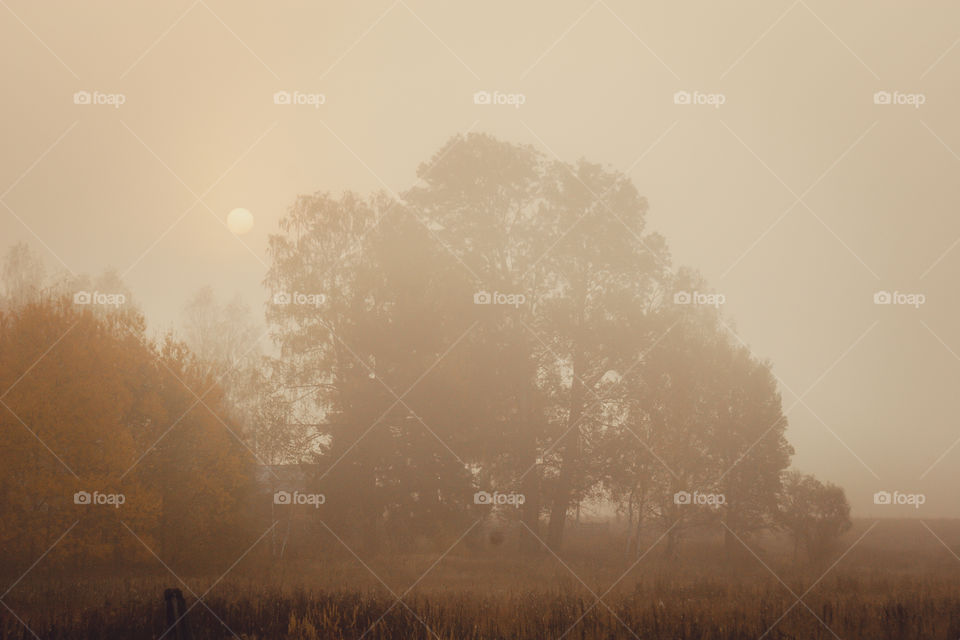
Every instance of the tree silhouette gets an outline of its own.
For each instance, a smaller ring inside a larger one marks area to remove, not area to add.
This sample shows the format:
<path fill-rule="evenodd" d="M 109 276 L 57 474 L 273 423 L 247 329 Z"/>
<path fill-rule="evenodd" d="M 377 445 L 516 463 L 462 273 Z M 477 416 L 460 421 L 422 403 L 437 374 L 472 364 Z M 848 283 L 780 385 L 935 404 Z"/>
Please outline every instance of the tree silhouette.
<path fill-rule="evenodd" d="M 794 544 L 794 559 L 802 549 L 811 560 L 819 560 L 829 552 L 837 538 L 851 528 L 850 507 L 846 499 L 843 489 L 830 483 L 822 483 L 812 476 L 803 474 L 795 469 L 785 473 L 779 513 L 779 523 L 792 537 Z"/>
<path fill-rule="evenodd" d="M 664 240 L 645 230 L 646 202 L 624 175 L 586 161 L 570 164 L 549 160 L 533 149 L 473 134 L 455 137 L 418 169 L 419 182 L 400 197 L 315 194 L 299 198 L 270 242 L 273 263 L 265 281 L 272 294 L 268 314 L 279 345 L 288 389 L 301 389 L 316 427 L 318 477 L 342 490 L 347 503 L 329 509 L 376 547 L 378 532 L 390 525 L 391 537 L 417 536 L 470 510 L 471 490 L 514 490 L 525 494 L 522 517 L 528 549 L 541 543 L 540 517 L 547 515 L 546 544 L 560 549 L 566 518 L 577 502 L 603 488 L 640 517 L 656 517 L 671 530 L 672 549 L 686 527 L 722 519 L 730 531 L 745 535 L 772 523 L 781 473 L 793 452 L 782 436 L 786 425 L 770 368 L 733 343 L 715 307 L 675 304 L 673 293 L 705 286 L 691 271 L 670 272 Z M 718 510 L 686 509 L 674 502 L 675 491 L 729 492 L 731 500 Z M 493 295 L 514 305 L 489 304 Z"/>

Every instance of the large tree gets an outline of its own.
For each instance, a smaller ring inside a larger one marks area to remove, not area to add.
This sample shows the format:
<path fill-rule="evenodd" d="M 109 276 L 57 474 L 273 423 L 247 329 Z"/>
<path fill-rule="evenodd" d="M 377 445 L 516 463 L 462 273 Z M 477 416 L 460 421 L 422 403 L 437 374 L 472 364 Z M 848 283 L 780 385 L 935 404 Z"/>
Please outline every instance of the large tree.
<path fill-rule="evenodd" d="M 416 532 L 419 515 L 440 523 L 470 489 L 521 491 L 526 497 L 521 516 L 531 544 L 539 544 L 541 516 L 547 515 L 546 544 L 559 549 L 570 510 L 602 486 L 633 511 L 683 525 L 722 519 L 732 531 L 746 533 L 769 523 L 782 470 L 789 460 L 779 399 L 769 368 L 732 343 L 716 308 L 674 304 L 673 292 L 704 286 L 691 272 L 672 273 L 664 240 L 646 229 L 646 202 L 625 175 L 589 162 L 566 163 L 549 159 L 530 147 L 501 142 L 486 134 L 454 137 L 418 170 L 419 183 L 398 197 L 315 194 L 299 198 L 271 241 L 272 266 L 266 280 L 273 301 L 268 314 L 281 350 L 287 388 L 297 389 L 316 431 L 318 476 L 346 490 L 347 504 L 330 508 L 373 540 L 385 523 L 405 522 L 398 530 Z M 727 491 L 736 502 L 711 512 L 678 509 L 674 491 Z"/>
<path fill-rule="evenodd" d="M 493 423 L 516 435 L 508 441 L 513 447 L 499 457 L 526 496 L 524 520 L 530 530 L 538 533 L 541 505 L 549 511 L 548 541 L 553 547 L 561 545 L 565 520 L 575 498 L 591 485 L 589 430 L 596 427 L 597 417 L 607 409 L 599 396 L 607 373 L 630 366 L 629 356 L 638 336 L 648 337 L 643 306 L 651 288 L 663 275 L 667 258 L 662 239 L 645 231 L 646 203 L 625 175 L 585 161 L 571 164 L 550 160 L 529 147 L 506 144 L 484 134 L 453 138 L 420 172 L 422 184 L 405 196 L 438 231 L 438 239 L 464 264 L 484 290 L 524 294 L 528 302 L 518 309 L 485 316 L 484 337 L 495 353 L 504 345 L 500 381 L 509 382 L 499 400 L 512 409 L 509 417 Z"/>
<path fill-rule="evenodd" d="M 129 527 L 171 566 L 185 568 L 183 564 L 232 559 L 250 542 L 244 519 L 250 488 L 251 456 L 229 431 L 236 428 L 227 415 L 221 390 L 185 347 L 170 340 L 157 344 L 146 338 L 144 318 L 135 311 L 74 304 L 72 296 L 42 298 L 0 313 L 0 388 L 4 389 L 0 411 L 0 504 L 4 516 L 0 528 L 4 562 L 11 566 L 32 561 L 75 521 L 80 521 L 53 554 L 53 564 L 69 556 L 80 567 L 110 561 L 118 567 L 131 559 L 151 557 L 123 525 Z M 125 502 L 118 508 L 74 503 L 76 492 L 123 494 Z"/>
<path fill-rule="evenodd" d="M 650 327 L 656 337 L 639 342 L 654 342 L 651 348 L 638 347 L 636 363 L 615 388 L 618 408 L 601 438 L 603 456 L 595 463 L 603 470 L 602 481 L 610 496 L 628 517 L 627 548 L 641 552 L 640 538 L 645 520 L 659 520 L 661 528 L 668 529 L 667 554 L 675 554 L 685 529 L 723 522 L 727 543 L 774 524 L 781 472 L 788 465 L 792 450 L 784 436 L 786 420 L 782 414 L 780 398 L 769 365 L 754 358 L 725 325 L 716 306 L 694 304 L 681 294 L 692 291 L 705 292 L 705 283 L 690 270 L 681 269 L 669 287 L 649 302 Z M 717 500 L 703 505 L 678 503 L 677 494 L 685 493 L 718 496 Z"/>
<path fill-rule="evenodd" d="M 272 301 L 268 313 L 287 368 L 286 384 L 300 390 L 299 397 L 317 431 L 318 477 L 330 495 L 325 512 L 345 529 L 363 538 L 367 547 L 376 550 L 387 526 L 393 542 L 440 532 L 438 525 L 457 523 L 456 514 L 466 512 L 471 485 L 468 463 L 477 453 L 465 444 L 479 421 L 469 398 L 483 396 L 470 355 L 472 297 L 464 294 L 471 289 L 453 258 L 426 235 L 420 222 L 399 203 L 377 196 L 368 201 L 348 193 L 340 198 L 320 194 L 300 199 L 281 225 L 285 233 L 270 239 L 274 262 L 267 279 Z"/>

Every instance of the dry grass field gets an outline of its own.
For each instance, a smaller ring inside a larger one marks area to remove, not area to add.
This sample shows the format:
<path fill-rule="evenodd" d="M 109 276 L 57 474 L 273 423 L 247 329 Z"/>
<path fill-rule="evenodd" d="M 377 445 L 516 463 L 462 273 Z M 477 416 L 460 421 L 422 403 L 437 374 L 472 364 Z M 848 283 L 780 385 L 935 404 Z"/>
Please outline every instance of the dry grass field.
<path fill-rule="evenodd" d="M 752 552 L 732 556 L 710 539 L 688 541 L 676 562 L 667 562 L 656 548 L 628 571 L 615 549 L 615 536 L 573 539 L 567 556 L 520 557 L 505 545 L 480 551 L 456 547 L 437 563 L 437 554 L 421 553 L 372 559 L 367 564 L 346 555 L 303 564 L 289 557 L 285 566 L 263 565 L 255 558 L 238 566 L 218 583 L 217 576 L 182 576 L 192 592 L 203 597 L 202 603 L 171 575 L 158 573 L 113 577 L 46 575 L 40 566 L 4 598 L 9 607 L 0 612 L 0 638 L 177 638 L 166 630 L 162 593 L 166 587 L 183 587 L 189 612 L 186 617 L 194 638 L 389 639 L 496 640 L 626 638 L 684 640 L 859 638 L 898 640 L 960 637 L 960 560 L 953 556 L 960 547 L 960 522 L 883 520 L 876 523 L 861 521 L 839 542 L 835 555 L 816 564 L 794 562 L 780 540 L 756 540 Z"/>

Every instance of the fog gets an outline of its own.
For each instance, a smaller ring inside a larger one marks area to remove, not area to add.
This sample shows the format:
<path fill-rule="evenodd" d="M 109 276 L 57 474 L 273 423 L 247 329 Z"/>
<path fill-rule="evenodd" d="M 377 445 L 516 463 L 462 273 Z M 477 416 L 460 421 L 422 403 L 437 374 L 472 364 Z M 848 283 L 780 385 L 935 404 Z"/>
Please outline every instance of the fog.
<path fill-rule="evenodd" d="M 353 549 L 380 548 L 378 515 L 335 511 L 337 491 L 389 506 L 439 490 L 436 509 L 407 523 L 411 540 L 439 522 L 458 532 L 460 489 L 527 495 L 537 477 L 535 504 L 494 504 L 516 521 L 496 535 L 532 536 L 554 550 L 590 538 L 562 532 L 566 522 L 608 521 L 633 555 L 645 539 L 646 506 L 632 492 L 724 491 L 723 480 L 742 464 L 770 481 L 770 530 L 789 482 L 808 477 L 838 490 L 855 523 L 850 543 L 876 519 L 907 518 L 944 551 L 928 523 L 960 517 L 960 435 L 953 391 L 960 382 L 960 309 L 954 279 L 960 265 L 959 7 L 947 2 L 647 2 L 597 1 L 457 4 L 427 0 L 262 4 L 197 0 L 157 3 L 7 1 L 0 6 L 0 72 L 6 88 L 0 107 L 0 248 L 5 254 L 2 306 L 9 332 L 1 397 L 11 403 L 5 419 L 74 474 L 121 481 L 154 451 L 136 428 L 106 455 L 117 473 L 70 448 L 87 436 L 107 439 L 107 427 L 45 437 L 46 421 L 80 420 L 85 413 L 42 414 L 50 388 L 28 386 L 43 370 L 65 388 L 80 374 L 57 355 L 54 327 L 103 321 L 119 316 L 146 349 L 130 359 L 181 363 L 189 394 L 144 420 L 169 424 L 214 382 L 215 416 L 228 435 L 204 436 L 199 449 L 237 477 L 293 492 L 311 477 L 325 493 L 332 526 Z M 676 554 L 670 507 L 650 507 L 649 525 Z M 56 306 L 80 292 L 125 295 L 91 307 Z M 409 437 L 389 458 L 390 440 L 376 440 L 377 423 Z M 165 335 L 198 358 L 195 372 L 188 356 L 163 355 Z M 702 505 L 739 534 L 724 505 Z M 97 366 L 112 367 L 113 347 L 102 346 Z M 416 471 L 391 483 L 390 472 L 405 464 Z M 707 463 L 679 446 L 695 442 Z"/>

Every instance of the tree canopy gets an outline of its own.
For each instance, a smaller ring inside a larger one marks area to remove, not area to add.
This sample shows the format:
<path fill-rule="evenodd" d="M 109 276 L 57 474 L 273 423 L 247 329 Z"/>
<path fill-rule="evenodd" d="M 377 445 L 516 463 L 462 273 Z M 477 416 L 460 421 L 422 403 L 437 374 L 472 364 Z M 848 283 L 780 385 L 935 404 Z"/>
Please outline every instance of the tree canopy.
<path fill-rule="evenodd" d="M 585 161 L 566 163 L 549 159 L 532 148 L 505 143 L 485 134 L 454 137 L 418 170 L 418 184 L 399 196 L 319 193 L 297 199 L 270 244 L 272 264 L 265 282 L 272 295 L 268 314 L 290 387 L 311 389 L 305 398 L 324 438 L 316 456 L 321 476 L 364 515 L 343 520 L 362 528 L 372 540 L 389 523 L 394 534 L 425 520 L 466 522 L 478 512 L 470 497 L 477 490 L 521 492 L 525 498 L 519 517 L 534 540 L 559 548 L 568 515 L 579 501 L 599 495 L 630 511 L 632 518 L 684 523 L 721 518 L 731 530 L 745 534 L 769 525 L 775 516 L 779 479 L 793 451 L 783 438 L 786 422 L 769 364 L 758 361 L 731 337 L 716 307 L 686 302 L 680 294 L 706 286 L 693 271 L 673 271 L 664 239 L 646 229 L 647 203 L 629 179 L 617 171 Z M 729 498 L 719 510 L 675 504 L 676 491 L 720 491 Z"/>

